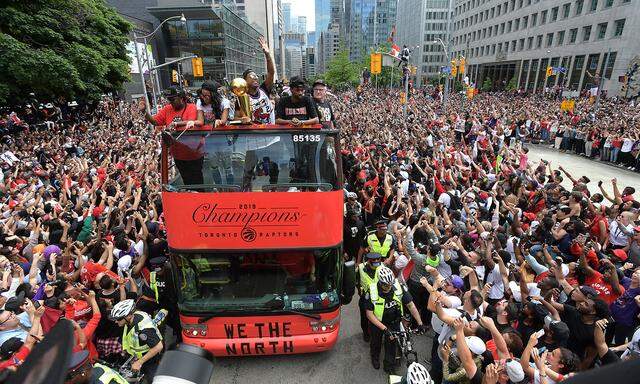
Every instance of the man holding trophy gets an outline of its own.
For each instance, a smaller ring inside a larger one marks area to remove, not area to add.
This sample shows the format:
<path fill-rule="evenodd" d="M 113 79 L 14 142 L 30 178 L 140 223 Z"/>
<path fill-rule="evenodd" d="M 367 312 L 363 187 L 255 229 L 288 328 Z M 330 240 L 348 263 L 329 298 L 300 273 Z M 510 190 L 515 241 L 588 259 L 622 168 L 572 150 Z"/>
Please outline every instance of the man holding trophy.
<path fill-rule="evenodd" d="M 251 68 L 244 71 L 242 78 L 234 79 L 231 85 L 232 90 L 238 99 L 234 119 L 239 121 L 244 124 L 275 124 L 275 119 L 274 108 L 269 97 L 274 82 L 275 70 L 275 65 L 266 40 L 260 36 L 259 42 L 265 57 L 267 65 L 267 75 L 265 80 L 261 85 L 256 73 Z M 245 80 L 243 82 L 237 80 Z"/>

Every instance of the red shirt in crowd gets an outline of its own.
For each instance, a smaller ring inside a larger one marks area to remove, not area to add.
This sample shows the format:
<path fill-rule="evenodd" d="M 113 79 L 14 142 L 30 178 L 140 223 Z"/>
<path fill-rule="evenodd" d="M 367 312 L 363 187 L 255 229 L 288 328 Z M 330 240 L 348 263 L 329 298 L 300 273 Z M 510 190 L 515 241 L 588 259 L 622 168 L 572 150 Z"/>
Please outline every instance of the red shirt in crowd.
<path fill-rule="evenodd" d="M 611 285 L 603 279 L 603 275 L 595 270 L 593 275 L 587 277 L 585 283 L 595 289 L 598 293 L 599 298 L 603 299 L 607 304 L 611 304 L 625 291 L 624 287 L 620 284 L 621 294 L 616 294 L 613 289 Z"/>
<path fill-rule="evenodd" d="M 156 120 L 158 126 L 165 126 L 175 121 L 188 121 L 197 119 L 197 110 L 196 105 L 191 103 L 187 103 L 185 107 L 180 110 L 175 110 L 171 104 L 164 106 L 154 117 L 155 122 Z"/>

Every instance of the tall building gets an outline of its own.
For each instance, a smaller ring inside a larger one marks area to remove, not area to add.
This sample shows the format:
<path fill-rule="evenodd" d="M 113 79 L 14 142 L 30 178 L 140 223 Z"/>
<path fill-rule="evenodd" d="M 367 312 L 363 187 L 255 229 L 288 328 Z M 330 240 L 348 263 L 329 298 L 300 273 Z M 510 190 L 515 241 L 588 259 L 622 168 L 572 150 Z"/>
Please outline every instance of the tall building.
<path fill-rule="evenodd" d="M 284 33 L 293 31 L 292 21 L 291 16 L 291 3 L 285 2 L 286 3 L 282 3 L 282 11 L 284 22 Z"/>
<path fill-rule="evenodd" d="M 317 45 L 318 49 L 315 56 L 317 60 L 316 67 L 316 73 L 325 73 L 331 60 L 339 51 L 341 47 L 341 30 L 339 25 L 330 24 L 328 29 L 320 34 Z"/>
<path fill-rule="evenodd" d="M 287 76 L 290 80 L 294 76 L 303 76 L 303 71 L 302 48 L 294 46 L 289 46 L 285 48 L 286 56 L 286 60 Z"/>
<path fill-rule="evenodd" d="M 286 76 L 286 72 L 284 44 L 284 20 L 281 0 L 277 0 L 276 4 L 277 10 L 277 28 L 273 28 L 276 32 L 278 45 L 277 46 L 277 50 L 274 51 L 276 61 L 279 65 L 277 69 L 280 80 Z"/>
<path fill-rule="evenodd" d="M 306 16 L 298 16 L 297 21 L 297 32 L 306 34 L 307 32 L 307 20 Z"/>
<path fill-rule="evenodd" d="M 610 96 L 620 93 L 623 83 L 619 82 L 619 77 L 624 75 L 640 51 L 640 8 L 634 0 L 599 0 L 536 1 L 510 0 L 502 2 L 459 1 L 456 5 L 452 49 L 454 56 L 465 56 L 470 78 L 479 85 L 489 78 L 494 88 L 503 89 L 513 78 L 519 88 L 531 91 L 541 91 L 544 87 L 561 86 L 570 90 L 590 89 L 600 82 Z M 546 71 L 549 66 L 563 69 L 558 73 L 547 78 Z"/>
<path fill-rule="evenodd" d="M 272 52 L 274 51 L 277 41 L 274 35 L 274 16 L 273 1 L 269 0 L 236 0 L 236 4 L 240 9 L 241 3 L 243 7 L 242 11 L 246 17 L 248 22 L 257 29 L 260 34 L 266 39 Z"/>
<path fill-rule="evenodd" d="M 349 38 L 348 45 L 351 59 L 355 61 L 360 59 L 380 44 L 386 41 L 396 20 L 397 0 L 350 0 L 349 31 L 348 29 Z"/>
<path fill-rule="evenodd" d="M 306 40 L 308 45 L 312 47 L 315 47 L 317 40 L 317 33 L 314 31 L 310 31 L 306 34 L 307 36 Z"/>
<path fill-rule="evenodd" d="M 303 69 L 302 73 L 304 78 L 310 80 L 316 76 L 316 63 L 315 48 L 310 46 L 305 48 L 303 58 Z"/>
<path fill-rule="evenodd" d="M 209 78 L 223 82 L 224 78 L 231 79 L 239 76 L 248 68 L 255 69 L 258 74 L 266 73 L 266 64 L 257 41 L 260 33 L 243 18 L 226 5 L 214 4 L 204 4 L 196 0 L 157 0 L 157 5 L 146 8 L 159 22 L 182 13 L 187 18 L 186 24 L 174 19 L 162 24 L 162 34 L 164 41 L 164 50 L 160 53 L 159 62 L 162 63 L 177 58 L 193 55 L 203 58 L 204 78 L 194 78 L 190 69 L 190 60 L 183 61 L 182 72 L 190 87 L 199 87 L 202 82 Z M 168 66 L 162 71 L 165 87 L 169 84 L 171 72 L 176 66 Z"/>
<path fill-rule="evenodd" d="M 331 17 L 331 0 L 315 0 L 315 30 L 317 34 L 319 34 L 327 29 L 329 25 Z"/>
<path fill-rule="evenodd" d="M 441 66 L 448 65 L 449 61 L 441 44 L 433 42 L 437 39 L 441 39 L 446 45 L 450 38 L 451 19 L 454 0 L 403 0 L 398 2 L 395 43 L 401 47 L 405 44 L 412 49 L 410 64 L 417 67 L 414 84 L 420 86 L 426 84 L 429 78 L 434 78 L 439 76 Z"/>

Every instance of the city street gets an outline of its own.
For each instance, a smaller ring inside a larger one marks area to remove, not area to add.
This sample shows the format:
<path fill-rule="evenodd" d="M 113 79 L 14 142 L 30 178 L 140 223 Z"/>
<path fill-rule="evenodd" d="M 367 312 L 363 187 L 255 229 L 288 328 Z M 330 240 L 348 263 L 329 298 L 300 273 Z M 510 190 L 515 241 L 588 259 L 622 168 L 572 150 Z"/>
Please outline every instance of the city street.
<path fill-rule="evenodd" d="M 357 296 L 355 296 L 353 302 L 342 309 L 341 334 L 339 340 L 333 351 L 320 354 L 250 358 L 227 358 L 215 360 L 215 371 L 212 383 L 251 383 L 255 382 L 287 384 L 291 383 L 320 384 L 343 383 L 357 383 L 382 384 L 388 382 L 382 370 L 377 371 L 372 368 L 369 358 L 368 345 L 362 340 L 358 317 Z M 554 168 L 561 165 L 576 178 L 586 174 L 591 180 L 590 187 L 592 192 L 597 191 L 597 183 L 600 179 L 608 186 L 612 177 L 616 177 L 621 188 L 628 185 L 635 186 L 640 185 L 640 174 L 607 164 L 583 158 L 574 154 L 563 153 L 542 145 L 530 145 L 529 160 L 535 164 L 542 158 L 550 162 Z M 429 357 L 432 339 L 428 336 L 414 336 L 416 346 L 421 360 Z M 570 188 L 572 183 L 565 177 L 565 187 Z"/>

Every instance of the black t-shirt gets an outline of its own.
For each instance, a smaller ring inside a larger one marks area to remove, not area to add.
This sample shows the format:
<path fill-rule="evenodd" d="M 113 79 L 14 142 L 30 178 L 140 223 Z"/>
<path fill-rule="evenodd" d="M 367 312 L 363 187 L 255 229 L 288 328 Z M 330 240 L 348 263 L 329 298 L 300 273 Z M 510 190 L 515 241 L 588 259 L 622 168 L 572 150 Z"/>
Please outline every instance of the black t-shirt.
<path fill-rule="evenodd" d="M 307 96 L 304 96 L 299 100 L 295 102 L 291 96 L 287 96 L 280 99 L 280 100 L 276 106 L 276 118 L 291 120 L 295 118 L 302 120 L 309 120 L 317 117 L 317 114 L 315 104 L 311 98 Z"/>
<path fill-rule="evenodd" d="M 332 129 L 336 128 L 336 122 L 334 113 L 330 104 L 326 102 L 321 102 L 314 100 L 316 106 L 316 110 L 318 118 L 324 129 Z"/>
<path fill-rule="evenodd" d="M 366 234 L 366 230 L 364 224 L 361 220 L 357 220 L 351 224 L 349 221 L 345 221 L 343 228 L 343 246 L 344 250 L 349 256 L 353 257 L 357 256 L 358 251 Z"/>
<path fill-rule="evenodd" d="M 393 299 L 395 288 L 391 289 L 390 291 L 385 293 L 378 286 L 378 295 L 385 299 L 385 307 L 382 320 L 382 323 L 388 326 L 394 326 L 398 325 L 401 318 L 401 309 L 396 301 Z M 403 292 L 401 301 L 403 305 L 406 305 L 412 301 L 412 297 L 404 285 L 402 285 L 402 290 Z M 374 309 L 374 305 L 368 292 L 365 297 L 366 300 L 365 309 L 373 311 Z"/>
<path fill-rule="evenodd" d="M 586 347 L 593 344 L 594 324 L 585 324 L 582 319 L 580 312 L 575 307 L 565 304 L 564 306 L 564 310 L 561 314 L 562 321 L 565 322 L 571 331 L 569 339 L 567 343 L 567 348 L 574 352 L 580 357 L 584 356 L 584 352 Z"/>

